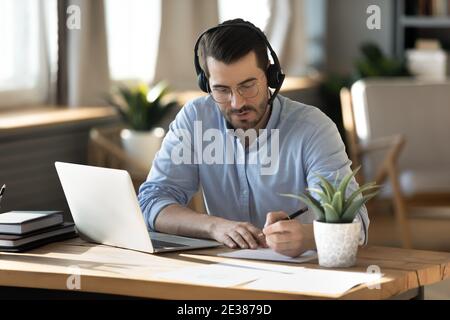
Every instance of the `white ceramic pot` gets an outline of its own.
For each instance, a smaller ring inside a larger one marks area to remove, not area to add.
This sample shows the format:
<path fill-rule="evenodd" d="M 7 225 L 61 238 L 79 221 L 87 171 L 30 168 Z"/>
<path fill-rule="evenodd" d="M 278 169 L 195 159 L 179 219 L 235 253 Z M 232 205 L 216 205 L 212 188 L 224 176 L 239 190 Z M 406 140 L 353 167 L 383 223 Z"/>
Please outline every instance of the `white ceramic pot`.
<path fill-rule="evenodd" d="M 361 226 L 361 222 L 345 223 L 327 223 L 316 221 L 313 222 L 314 234 L 318 254 L 319 265 L 325 267 L 349 267 L 355 264 L 359 242 Z"/>
<path fill-rule="evenodd" d="M 165 132 L 163 128 L 158 127 L 148 131 L 137 131 L 129 129 L 122 129 L 121 134 L 121 138 L 124 149 L 128 155 L 136 160 L 143 168 L 150 169 L 153 160 L 157 151 L 160 149 L 163 138 L 164 138 Z"/>

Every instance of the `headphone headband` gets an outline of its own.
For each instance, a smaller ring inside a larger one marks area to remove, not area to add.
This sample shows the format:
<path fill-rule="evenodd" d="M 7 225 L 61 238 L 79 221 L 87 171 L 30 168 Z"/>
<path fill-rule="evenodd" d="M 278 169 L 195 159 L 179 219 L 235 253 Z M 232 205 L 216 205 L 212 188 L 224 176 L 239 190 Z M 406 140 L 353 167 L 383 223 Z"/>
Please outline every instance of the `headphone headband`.
<path fill-rule="evenodd" d="M 202 37 L 206 34 L 221 28 L 230 27 L 238 27 L 252 29 L 262 39 L 269 51 L 274 63 L 269 65 L 265 73 L 268 81 L 268 86 L 275 90 L 269 99 L 268 104 L 271 104 L 280 90 L 285 77 L 283 73 L 277 56 L 263 32 L 258 28 L 252 24 L 243 20 L 241 22 L 237 22 L 225 24 L 220 24 L 205 31 L 198 37 L 194 49 L 194 64 L 198 79 L 198 84 L 201 90 L 210 94 L 208 79 L 204 71 L 200 65 L 198 53 L 198 48 Z"/>

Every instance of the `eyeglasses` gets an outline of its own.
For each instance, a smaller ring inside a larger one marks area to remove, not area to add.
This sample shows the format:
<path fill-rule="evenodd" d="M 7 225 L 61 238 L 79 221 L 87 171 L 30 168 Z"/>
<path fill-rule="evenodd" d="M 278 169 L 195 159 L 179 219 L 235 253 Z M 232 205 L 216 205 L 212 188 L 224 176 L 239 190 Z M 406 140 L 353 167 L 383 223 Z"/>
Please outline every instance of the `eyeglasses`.
<path fill-rule="evenodd" d="M 250 81 L 236 87 L 236 91 L 244 98 L 253 98 L 258 95 L 259 91 L 258 81 L 256 79 L 251 81 Z M 227 103 L 231 101 L 232 97 L 232 92 L 233 94 L 232 88 L 228 87 L 214 87 L 210 93 L 212 97 L 216 102 L 221 103 Z"/>

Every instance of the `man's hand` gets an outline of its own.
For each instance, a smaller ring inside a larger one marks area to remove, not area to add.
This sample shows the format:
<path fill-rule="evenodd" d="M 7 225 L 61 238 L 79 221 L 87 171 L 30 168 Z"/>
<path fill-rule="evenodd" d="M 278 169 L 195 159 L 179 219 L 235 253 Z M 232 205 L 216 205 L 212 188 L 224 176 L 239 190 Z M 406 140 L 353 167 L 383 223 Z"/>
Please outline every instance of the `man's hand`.
<path fill-rule="evenodd" d="M 266 247 L 264 236 L 260 229 L 247 222 L 242 222 L 232 221 L 221 218 L 215 217 L 215 220 L 211 227 L 210 233 L 212 238 L 221 243 L 222 243 L 231 248 L 237 248 L 235 247 L 246 249 L 248 248 L 255 249 L 259 246 Z"/>
<path fill-rule="evenodd" d="M 285 212 L 281 211 L 271 212 L 267 213 L 266 223 L 263 232 L 266 237 L 266 241 L 268 246 L 277 252 L 287 256 L 295 257 L 308 250 L 314 249 L 315 247 L 314 236 L 312 224 L 302 224 L 296 220 L 282 220 L 288 218 L 288 216 Z"/>

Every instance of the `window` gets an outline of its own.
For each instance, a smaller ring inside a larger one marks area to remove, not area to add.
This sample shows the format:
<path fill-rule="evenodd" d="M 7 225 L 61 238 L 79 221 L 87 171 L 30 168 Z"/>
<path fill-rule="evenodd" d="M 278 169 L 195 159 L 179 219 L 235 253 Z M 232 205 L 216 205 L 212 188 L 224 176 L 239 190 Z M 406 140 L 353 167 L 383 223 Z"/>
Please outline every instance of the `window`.
<path fill-rule="evenodd" d="M 19 104 L 41 103 L 47 100 L 51 67 L 56 65 L 57 13 L 55 0 L 42 2 L 33 0 L 24 0 L 20 1 L 10 0 L 0 0 L 0 106 Z"/>
<path fill-rule="evenodd" d="M 128 1 L 118 0 L 106 0 L 106 19 L 108 42 L 109 68 L 112 80 L 120 81 L 135 80 L 149 82 L 153 79 L 157 56 L 161 19 L 161 4 L 160 0 L 132 0 Z"/>
<path fill-rule="evenodd" d="M 239 18 L 252 22 L 254 24 L 262 30 L 264 30 L 268 22 L 270 15 L 270 7 L 269 0 L 218 0 L 219 8 L 219 18 L 220 22 L 222 22 L 230 19 Z"/>

